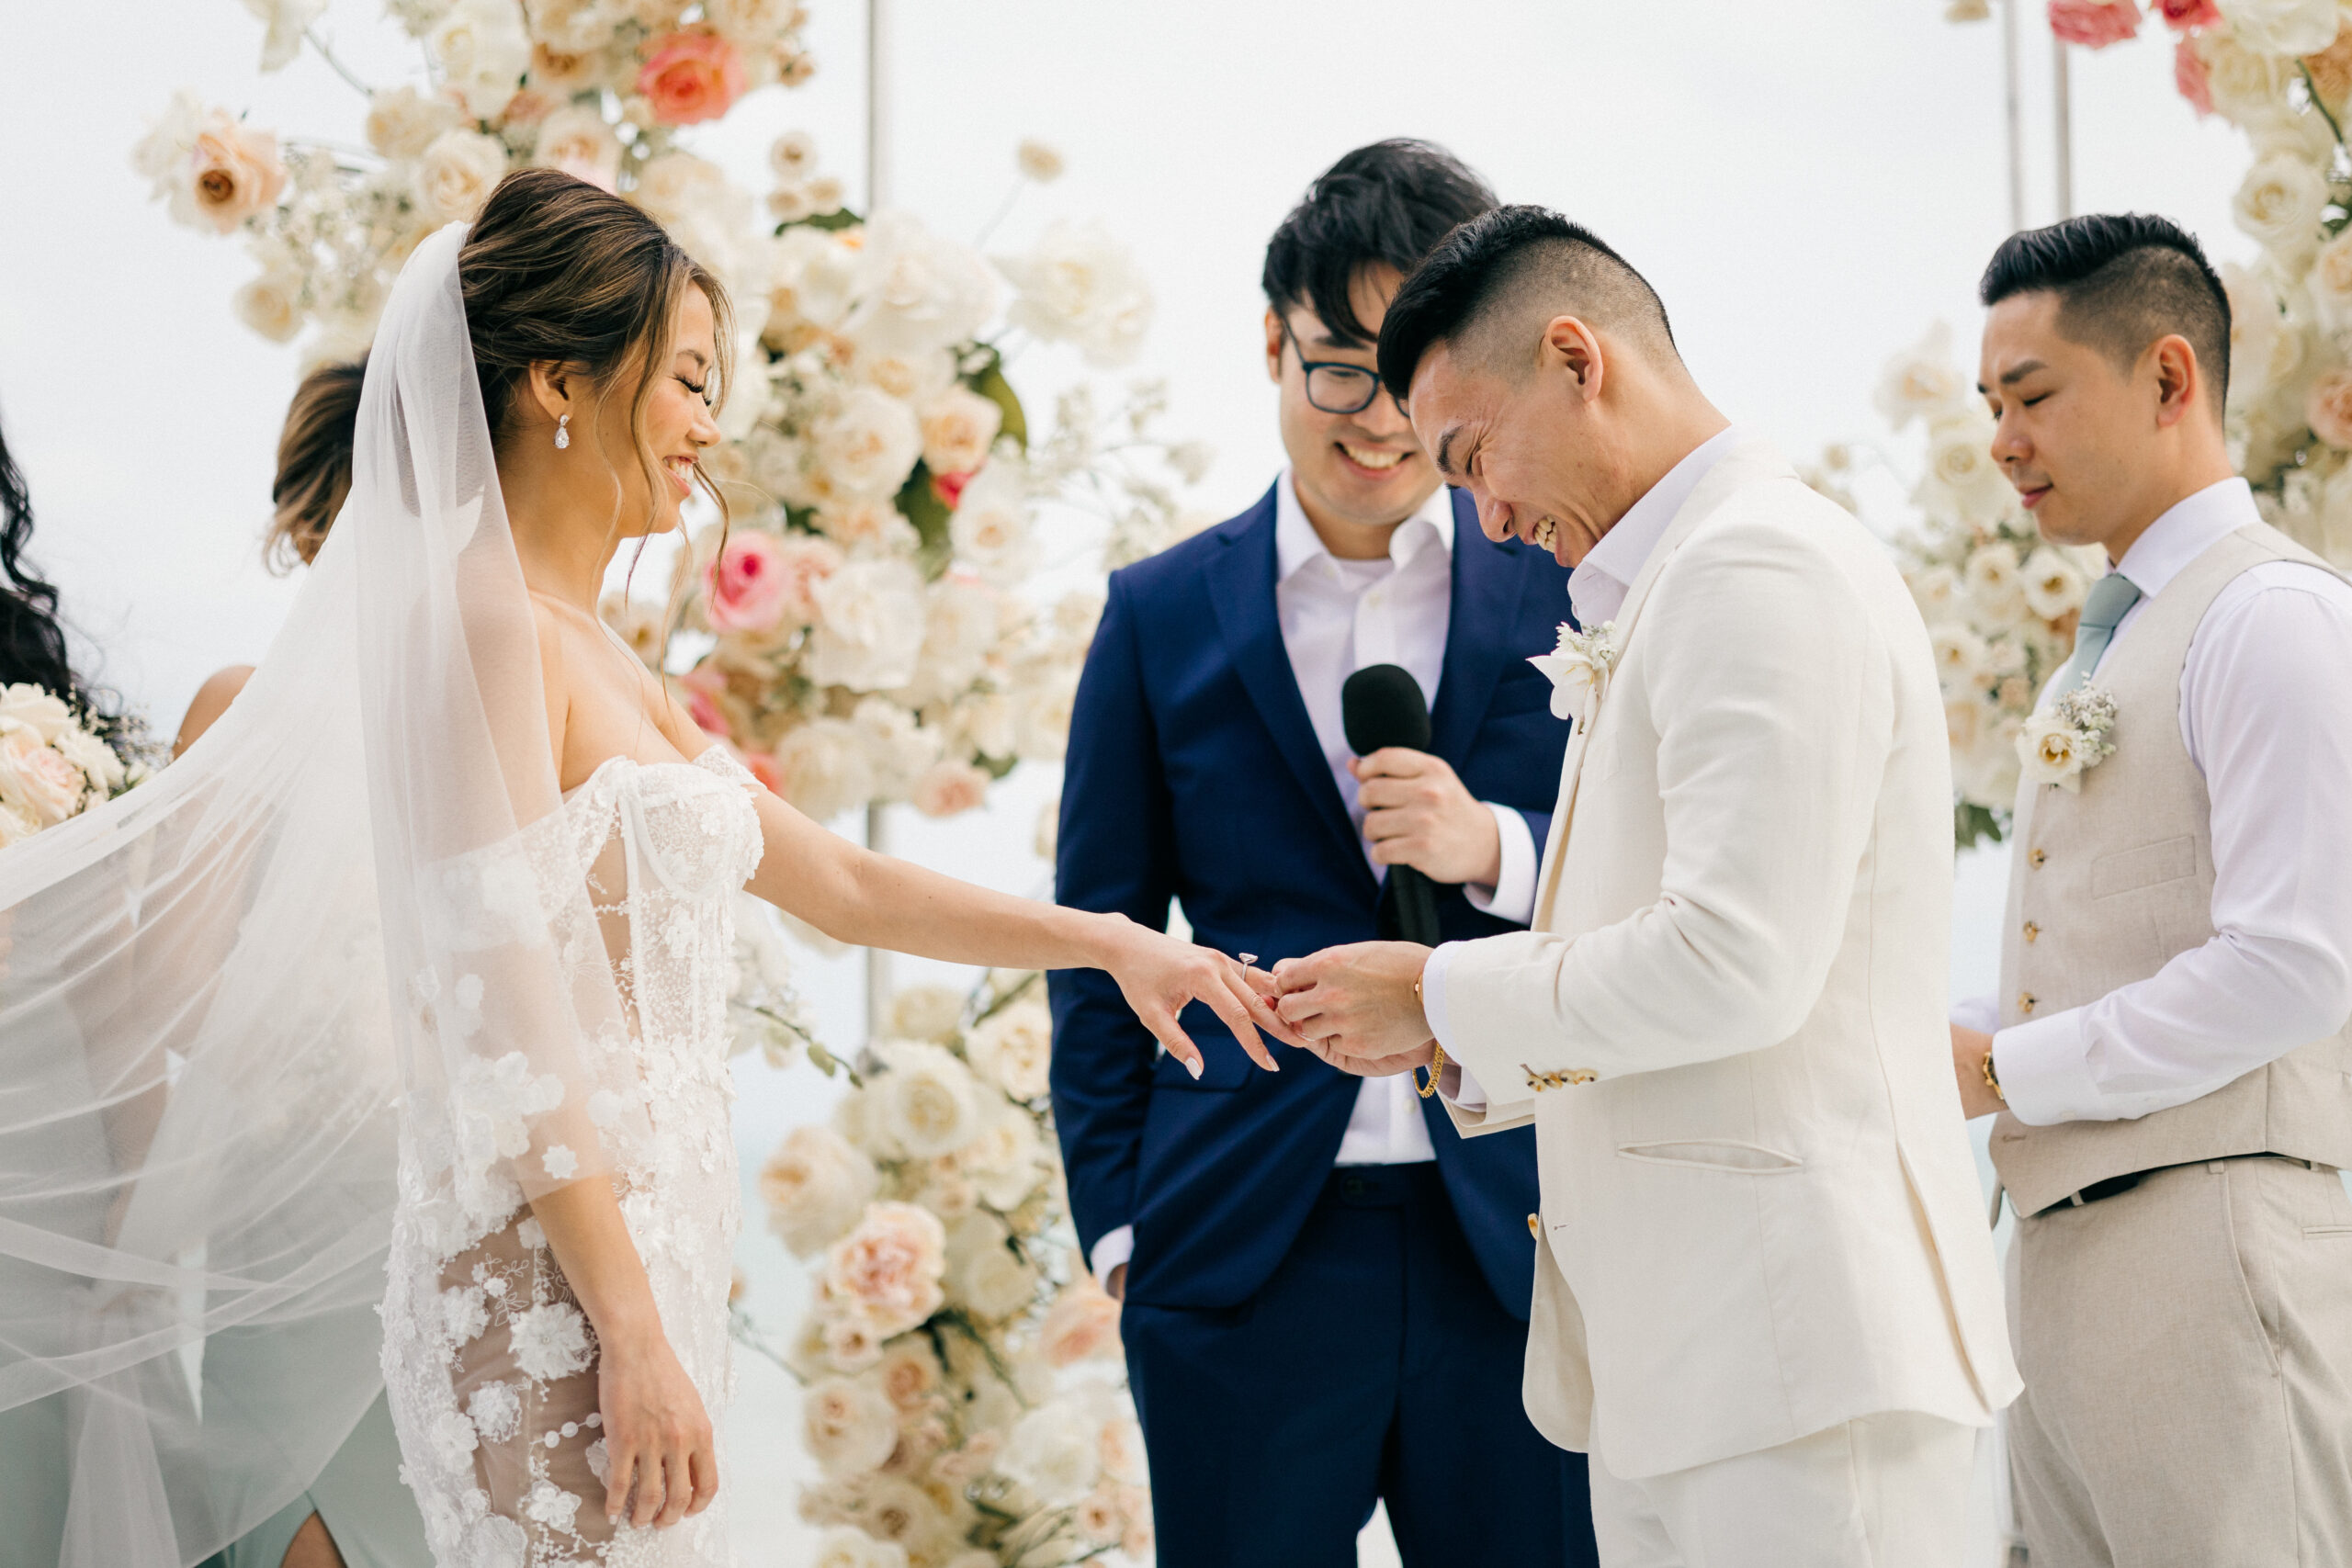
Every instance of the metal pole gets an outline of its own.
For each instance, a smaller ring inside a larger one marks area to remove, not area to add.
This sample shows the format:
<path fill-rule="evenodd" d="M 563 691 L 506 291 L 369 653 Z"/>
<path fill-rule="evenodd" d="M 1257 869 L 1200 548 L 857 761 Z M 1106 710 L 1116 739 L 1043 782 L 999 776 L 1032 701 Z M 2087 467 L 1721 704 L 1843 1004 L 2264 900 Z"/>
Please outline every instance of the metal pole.
<path fill-rule="evenodd" d="M 2053 124 L 2057 218 L 2063 220 L 2075 215 L 2071 152 L 2071 118 L 2068 45 L 2053 38 Z"/>
<path fill-rule="evenodd" d="M 884 947 L 868 947 L 865 951 L 865 1007 L 866 1034 L 869 1042 L 885 1034 L 893 994 L 892 966 L 894 954 Z M 869 803 L 865 812 L 865 847 L 877 853 L 890 853 L 890 837 L 887 806 Z"/>
<path fill-rule="evenodd" d="M 889 0 L 866 0 L 867 42 L 866 76 L 865 209 L 868 217 L 887 205 L 890 196 L 888 177 L 891 145 L 888 85 Z M 867 1039 L 878 1038 L 885 1031 L 892 993 L 892 953 L 877 946 L 866 949 L 865 983 L 865 1021 Z M 876 802 L 865 808 L 865 847 L 878 853 L 889 853 L 888 807 Z"/>
<path fill-rule="evenodd" d="M 2010 224 L 2013 233 L 2025 228 L 2024 204 L 2024 161 L 2022 142 L 2017 17 L 2018 0 L 2003 0 L 2002 13 L 2005 100 Z"/>

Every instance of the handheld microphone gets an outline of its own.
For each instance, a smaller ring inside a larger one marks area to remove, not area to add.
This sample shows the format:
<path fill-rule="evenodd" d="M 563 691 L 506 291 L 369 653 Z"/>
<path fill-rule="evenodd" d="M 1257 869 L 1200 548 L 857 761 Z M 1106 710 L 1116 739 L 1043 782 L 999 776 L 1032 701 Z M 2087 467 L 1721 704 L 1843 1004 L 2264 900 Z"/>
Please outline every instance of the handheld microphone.
<path fill-rule="evenodd" d="M 1419 682 L 1403 667 L 1391 663 L 1367 666 L 1346 677 L 1341 693 L 1343 731 L 1350 747 L 1360 757 L 1391 746 L 1426 752 L 1432 738 L 1430 717 Z M 1432 947 L 1441 942 L 1434 886 L 1426 874 L 1412 867 L 1399 864 L 1388 866 L 1386 880 L 1393 908 L 1396 938 Z"/>

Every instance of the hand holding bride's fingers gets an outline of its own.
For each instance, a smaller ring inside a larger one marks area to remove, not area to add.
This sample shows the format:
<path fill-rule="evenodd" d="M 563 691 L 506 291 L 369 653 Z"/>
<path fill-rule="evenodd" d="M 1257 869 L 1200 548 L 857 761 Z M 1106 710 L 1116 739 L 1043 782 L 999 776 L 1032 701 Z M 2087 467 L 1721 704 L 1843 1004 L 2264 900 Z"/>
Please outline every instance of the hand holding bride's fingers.
<path fill-rule="evenodd" d="M 1277 1006 L 1283 1020 L 1295 1032 L 1317 1042 L 1317 1055 L 1370 1063 L 1397 1059 L 1420 1050 L 1431 1037 L 1416 987 L 1430 950 L 1414 943 L 1376 942 L 1345 945 L 1276 964 L 1274 976 L 1283 993 Z"/>

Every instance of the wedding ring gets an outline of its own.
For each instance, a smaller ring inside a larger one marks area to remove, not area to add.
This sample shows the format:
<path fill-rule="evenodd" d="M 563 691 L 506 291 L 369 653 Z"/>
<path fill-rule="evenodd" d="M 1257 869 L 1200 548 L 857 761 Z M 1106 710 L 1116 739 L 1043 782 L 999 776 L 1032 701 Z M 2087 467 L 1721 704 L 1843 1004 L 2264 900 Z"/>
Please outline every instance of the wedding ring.
<path fill-rule="evenodd" d="M 1237 954 L 1239 961 L 1246 966 L 1252 964 L 1256 961 L 1257 955 L 1250 953 L 1240 953 Z"/>

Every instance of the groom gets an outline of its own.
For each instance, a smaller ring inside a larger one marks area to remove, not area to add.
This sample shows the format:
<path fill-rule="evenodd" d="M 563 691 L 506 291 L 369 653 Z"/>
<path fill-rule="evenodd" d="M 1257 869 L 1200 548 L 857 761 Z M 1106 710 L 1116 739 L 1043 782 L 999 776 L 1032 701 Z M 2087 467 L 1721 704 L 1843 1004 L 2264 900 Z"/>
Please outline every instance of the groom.
<path fill-rule="evenodd" d="M 1566 726 L 1547 713 L 1548 685 L 1516 655 L 1566 615 L 1565 574 L 1555 562 L 1481 537 L 1466 498 L 1445 490 L 1374 371 L 1374 338 L 1396 283 L 1454 225 L 1494 206 L 1484 181 L 1438 148 L 1389 141 L 1346 154 L 1280 225 L 1265 254 L 1263 352 L 1289 465 L 1256 506 L 1114 578 L 1078 694 L 1068 759 L 1057 877 L 1059 901 L 1163 927 L 1177 898 L 1197 940 L 1272 961 L 1388 930 L 1401 866 L 1442 885 L 1436 912 L 1444 933 L 1468 938 L 1524 926 Z M 1405 1078 L 1358 1081 L 1299 1053 L 1268 1075 L 1203 1031 L 1206 1072 L 1195 1082 L 1137 1026 L 1115 988 L 1087 971 L 1055 973 L 1052 1089 L 1075 1223 L 1095 1272 L 1125 1303 L 1121 1329 L 1148 1450 L 1162 1568 L 1324 1568 L 1354 1563 L 1356 1536 L 1381 1498 L 1406 1564 L 1569 1568 L 1592 1562 L 1580 1458 L 1553 1450 L 1526 1420 L 1518 1395 L 1534 1249 L 1523 1220 L 1537 1188 L 1532 1134 L 1467 1142 Z M 1353 753 L 1343 721 L 1342 681 L 1361 666 L 1401 665 L 1431 708 L 1427 747 Z"/>
<path fill-rule="evenodd" d="M 1691 378 L 1648 282 L 1592 233 L 1545 209 L 1517 206 L 1457 229 L 1399 290 L 1382 330 L 1379 367 L 1442 472 L 1472 491 L 1489 537 L 1518 537 L 1575 565 L 1570 595 L 1593 636 L 1542 660 L 1577 731 L 1567 747 L 1531 931 L 1437 946 L 1364 942 L 1277 965 L 1283 1011 L 1329 1061 L 1369 1075 L 1429 1069 L 1468 1134 L 1535 1123 L 1542 1179 L 1536 1292 L 1526 1359 L 1526 1408 L 1553 1442 L 1589 1452 L 1593 1516 L 1604 1563 L 1747 1568 L 1957 1564 L 1976 1433 L 2018 1389 L 1942 1021 L 1950 908 L 1950 778 L 1942 705 L 1922 621 L 1885 552 L 1852 517 L 1807 489 L 1769 445 L 1729 427 Z"/>

